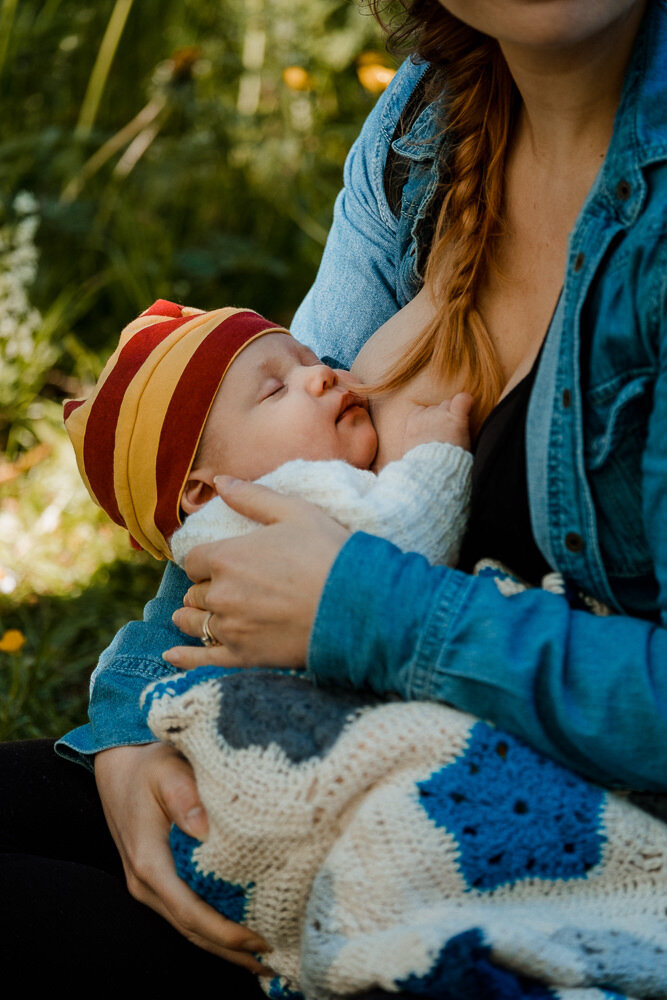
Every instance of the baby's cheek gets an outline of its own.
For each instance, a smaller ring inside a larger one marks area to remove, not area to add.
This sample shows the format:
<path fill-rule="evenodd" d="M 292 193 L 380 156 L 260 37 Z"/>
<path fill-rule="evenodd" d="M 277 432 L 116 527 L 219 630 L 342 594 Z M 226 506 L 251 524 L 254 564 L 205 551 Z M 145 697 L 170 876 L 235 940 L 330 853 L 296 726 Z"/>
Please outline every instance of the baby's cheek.
<path fill-rule="evenodd" d="M 354 450 L 355 456 L 351 463 L 360 468 L 369 468 L 372 464 L 375 458 L 378 447 L 378 437 L 374 426 L 368 413 L 360 413 L 358 417 L 358 422 L 354 428 L 356 433 Z"/>

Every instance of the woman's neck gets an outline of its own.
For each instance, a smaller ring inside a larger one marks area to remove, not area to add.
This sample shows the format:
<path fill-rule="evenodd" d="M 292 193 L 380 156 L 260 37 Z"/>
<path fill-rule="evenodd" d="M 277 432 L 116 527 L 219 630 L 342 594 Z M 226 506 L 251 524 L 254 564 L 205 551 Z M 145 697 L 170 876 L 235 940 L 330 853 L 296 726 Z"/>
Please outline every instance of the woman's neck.
<path fill-rule="evenodd" d="M 612 133 L 615 114 L 620 100 L 624 76 L 645 8 L 647 0 L 640 1 L 596 35 L 562 48 L 534 48 L 500 42 L 501 48 L 521 96 L 523 105 L 520 120 L 520 128 L 536 159 L 554 168 L 572 161 L 604 156 Z"/>

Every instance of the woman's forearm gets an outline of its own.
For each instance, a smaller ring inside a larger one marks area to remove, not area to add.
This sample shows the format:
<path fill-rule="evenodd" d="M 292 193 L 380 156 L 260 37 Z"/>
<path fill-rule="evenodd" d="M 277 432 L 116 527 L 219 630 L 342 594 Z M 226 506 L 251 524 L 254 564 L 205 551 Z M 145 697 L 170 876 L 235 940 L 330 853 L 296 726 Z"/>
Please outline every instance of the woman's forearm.
<path fill-rule="evenodd" d="M 535 588 L 506 598 L 492 580 L 470 577 L 450 569 L 429 567 L 422 557 L 402 554 L 386 541 L 357 533 L 344 546 L 328 578 L 315 621 L 309 651 L 309 671 L 318 680 L 368 687 L 379 693 L 397 692 L 403 698 L 445 701 L 526 739 L 532 746 L 594 780 L 610 785 L 667 791 L 667 630 L 652 623 L 620 615 L 604 618 L 571 609 L 564 598 Z"/>

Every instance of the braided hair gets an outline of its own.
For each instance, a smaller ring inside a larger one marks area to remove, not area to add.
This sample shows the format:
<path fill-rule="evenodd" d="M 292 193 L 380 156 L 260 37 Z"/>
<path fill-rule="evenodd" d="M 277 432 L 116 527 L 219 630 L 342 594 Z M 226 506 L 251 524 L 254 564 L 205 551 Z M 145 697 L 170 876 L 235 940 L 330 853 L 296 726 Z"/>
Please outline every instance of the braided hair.
<path fill-rule="evenodd" d="M 463 23 L 434 0 L 398 0 L 403 14 L 402 23 L 391 31 L 389 41 L 392 51 L 411 50 L 415 59 L 431 63 L 432 71 L 428 97 L 441 107 L 441 126 L 453 141 L 451 166 L 436 195 L 440 207 L 424 276 L 426 288 L 436 307 L 436 317 L 421 331 L 392 372 L 372 389 L 377 393 L 401 387 L 429 363 L 444 378 L 463 377 L 464 388 L 476 397 L 472 425 L 478 429 L 502 392 L 502 373 L 495 346 L 476 305 L 486 274 L 496 266 L 497 244 L 504 227 L 504 176 L 507 151 L 518 105 L 518 93 L 497 41 Z M 373 12 L 382 23 L 379 0 L 370 0 Z"/>

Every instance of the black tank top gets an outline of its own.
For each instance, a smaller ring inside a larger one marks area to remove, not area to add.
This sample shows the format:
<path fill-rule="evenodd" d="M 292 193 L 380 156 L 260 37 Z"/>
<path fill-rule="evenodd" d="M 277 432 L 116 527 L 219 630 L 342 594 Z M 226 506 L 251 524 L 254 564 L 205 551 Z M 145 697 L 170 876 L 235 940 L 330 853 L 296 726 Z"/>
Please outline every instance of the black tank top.
<path fill-rule="evenodd" d="M 529 512 L 525 444 L 525 434 L 527 409 L 540 354 L 531 371 L 489 414 L 478 436 L 474 451 L 475 459 L 472 476 L 471 514 L 458 566 L 470 573 L 477 561 L 486 557 L 498 560 L 527 582 L 539 585 L 543 576 L 552 570 L 535 544 Z M 393 149 L 393 141 L 406 133 L 429 102 L 428 90 L 432 71 L 428 69 L 417 85 L 402 112 L 393 135 L 384 170 L 384 189 L 393 214 L 399 216 L 403 189 L 411 168 Z M 418 234 L 421 256 L 431 245 L 433 222 L 437 216 L 437 208 L 430 206 L 422 221 L 422 229 Z"/>
<path fill-rule="evenodd" d="M 458 564 L 460 569 L 470 573 L 481 558 L 496 559 L 528 583 L 539 585 L 543 576 L 551 570 L 535 542 L 529 512 L 525 441 L 527 410 L 540 355 L 530 371 L 496 406 L 483 423 L 473 451 L 475 458 L 472 475 L 471 513 Z"/>

